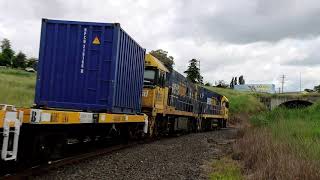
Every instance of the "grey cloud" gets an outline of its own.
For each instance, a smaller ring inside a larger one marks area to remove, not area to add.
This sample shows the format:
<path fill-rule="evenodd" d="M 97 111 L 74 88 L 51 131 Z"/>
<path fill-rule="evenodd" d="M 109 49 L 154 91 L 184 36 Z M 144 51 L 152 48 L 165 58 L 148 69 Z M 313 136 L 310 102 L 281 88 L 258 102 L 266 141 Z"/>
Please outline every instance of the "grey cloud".
<path fill-rule="evenodd" d="M 294 66 L 304 66 L 309 67 L 320 66 L 320 55 L 318 54 L 317 54 L 313 56 L 311 55 L 310 57 L 300 60 L 293 60 L 283 64 L 283 65 Z"/>
<path fill-rule="evenodd" d="M 123 28 L 148 51 L 159 48 L 165 49 L 175 57 L 176 68 L 182 73 L 186 68 L 188 59 L 196 58 L 201 60 L 201 70 L 206 80 L 212 81 L 223 79 L 228 83 L 232 76 L 243 74 L 248 82 L 274 82 L 282 73 L 303 72 L 309 72 L 305 86 L 310 87 L 318 83 L 318 72 L 320 72 L 320 66 L 312 67 L 316 65 L 319 58 L 320 38 L 320 22 L 317 18 L 320 14 L 320 2 L 313 0 L 300 1 L 296 0 L 232 0 L 218 1 L 208 0 L 198 1 L 194 0 L 182 1 L 161 0 L 157 1 L 141 0 L 137 1 L 127 0 L 116 1 L 112 0 L 94 0 L 90 1 L 74 0 L 55 0 L 51 1 L 37 0 L 8 0 L 0 2 L 0 39 L 5 37 L 11 40 L 16 51 L 22 50 L 29 56 L 38 56 L 41 18 L 106 22 L 120 22 Z M 288 85 L 288 90 L 297 90 L 296 79 L 288 75 L 288 80 L 293 83 Z"/>
<path fill-rule="evenodd" d="M 54 17 L 58 15 L 62 17 L 69 11 L 68 8 L 68 7 L 64 1 L 58 0 L 51 0 L 47 1 L 41 0 L 33 0 L 33 1 L 29 3 L 29 4 L 32 9 L 31 11 L 33 12 L 35 17 L 42 17 L 45 13 L 46 17 Z"/>
<path fill-rule="evenodd" d="M 249 43 L 259 41 L 278 41 L 285 38 L 303 38 L 312 35 L 320 35 L 320 21 L 314 17 L 319 17 L 320 13 L 320 9 L 314 7 L 319 7 L 320 3 L 316 1 L 291 1 L 287 0 L 283 1 L 277 1 L 273 0 L 269 1 L 257 0 L 259 1 L 223 1 L 225 4 L 216 5 L 218 2 L 204 3 L 200 3 L 196 6 L 191 3 L 187 3 L 179 9 L 181 11 L 177 14 L 181 15 L 176 18 L 176 26 L 171 27 L 176 36 L 195 36 L 203 41 L 209 41 L 213 40 L 222 41 L 226 41 L 232 43 Z M 199 18 L 198 14 L 205 13 L 206 11 L 210 12 Z M 210 7 L 214 7 L 215 5 L 217 10 L 210 11 Z"/>

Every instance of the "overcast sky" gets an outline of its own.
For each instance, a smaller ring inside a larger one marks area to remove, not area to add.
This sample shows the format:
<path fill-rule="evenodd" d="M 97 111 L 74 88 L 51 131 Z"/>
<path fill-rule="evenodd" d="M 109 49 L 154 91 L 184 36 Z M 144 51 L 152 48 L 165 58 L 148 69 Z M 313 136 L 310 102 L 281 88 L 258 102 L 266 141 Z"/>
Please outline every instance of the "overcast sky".
<path fill-rule="evenodd" d="M 274 83 L 279 88 L 281 75 L 286 74 L 285 91 L 299 91 L 299 74 L 302 73 L 302 88 L 311 88 L 320 83 L 320 0 L 306 0 L 302 1 L 294 0 L 215 0 L 188 1 L 184 0 L 161 0 L 157 1 L 143 0 L 54 0 L 0 0 L 0 39 L 7 38 L 11 40 L 15 51 L 21 50 L 29 56 L 38 57 L 41 18 L 103 22 L 119 22 L 124 29 L 143 47 L 148 51 L 160 48 L 168 51 L 175 59 L 175 69 L 182 73 L 186 68 L 188 61 L 193 58 L 201 60 L 201 71 L 205 80 L 213 83 L 218 80 L 222 79 L 229 83 L 232 77 L 244 75 L 247 83 Z"/>

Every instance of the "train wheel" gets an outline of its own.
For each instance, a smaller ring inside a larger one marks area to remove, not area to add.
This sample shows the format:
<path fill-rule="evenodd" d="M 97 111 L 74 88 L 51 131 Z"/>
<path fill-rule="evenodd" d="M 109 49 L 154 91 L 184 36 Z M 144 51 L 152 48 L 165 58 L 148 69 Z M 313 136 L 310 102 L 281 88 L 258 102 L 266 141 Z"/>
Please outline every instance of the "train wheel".
<path fill-rule="evenodd" d="M 42 162 L 46 162 L 49 160 L 62 158 L 63 157 L 63 153 L 65 146 L 64 136 L 65 135 L 57 133 L 57 134 L 52 133 L 54 134 L 41 135 L 37 135 L 35 138 L 33 145 L 32 159 L 36 161 Z"/>
<path fill-rule="evenodd" d="M 223 120 L 222 119 L 218 119 L 217 124 L 218 122 L 218 129 L 224 128 L 223 127 Z"/>
<path fill-rule="evenodd" d="M 58 134 L 54 134 L 49 137 L 50 141 L 50 159 L 58 159 L 63 157 L 63 155 L 66 143 L 66 138 L 65 134 L 61 133 L 56 133 Z"/>
<path fill-rule="evenodd" d="M 225 119 L 222 120 L 223 124 L 223 128 L 227 128 L 227 120 Z"/>
<path fill-rule="evenodd" d="M 196 132 L 201 132 L 203 129 L 202 125 L 202 121 L 201 118 L 197 118 L 196 121 Z"/>
<path fill-rule="evenodd" d="M 32 162 L 45 162 L 49 160 L 50 150 L 48 143 L 46 140 L 45 136 L 39 135 L 37 135 L 34 139 L 33 143 L 32 154 Z"/>
<path fill-rule="evenodd" d="M 140 124 L 136 123 L 136 124 L 129 125 L 129 138 L 134 140 L 143 139 L 144 137 L 143 126 Z"/>
<path fill-rule="evenodd" d="M 191 133 L 196 131 L 197 126 L 197 122 L 195 118 L 191 117 L 190 119 L 189 117 L 188 123 L 189 121 L 188 126 L 188 133 Z"/>

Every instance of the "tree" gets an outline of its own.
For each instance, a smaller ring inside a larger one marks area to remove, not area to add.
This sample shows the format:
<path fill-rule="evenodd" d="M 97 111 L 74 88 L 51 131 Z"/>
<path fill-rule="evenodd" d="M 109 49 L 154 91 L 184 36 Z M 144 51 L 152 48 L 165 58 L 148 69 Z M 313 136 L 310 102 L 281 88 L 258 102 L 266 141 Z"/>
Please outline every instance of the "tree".
<path fill-rule="evenodd" d="M 205 86 L 211 86 L 213 85 L 209 82 L 207 82 L 206 81 Z"/>
<path fill-rule="evenodd" d="M 200 78 L 199 76 L 198 82 L 203 85 L 203 76 L 200 75 L 200 70 L 199 72 Z"/>
<path fill-rule="evenodd" d="M 216 86 L 217 87 L 223 88 L 227 88 L 228 86 L 225 82 L 224 80 L 219 80 Z"/>
<path fill-rule="evenodd" d="M 234 77 L 232 77 L 232 79 L 230 83 L 230 88 L 234 88 Z"/>
<path fill-rule="evenodd" d="M 241 85 L 245 84 L 245 81 L 243 76 L 242 74 L 239 78 L 239 84 Z"/>
<path fill-rule="evenodd" d="M 12 61 L 14 57 L 14 53 L 15 54 L 13 50 L 11 49 L 11 45 L 9 40 L 7 39 L 3 39 L 0 46 L 2 51 L 1 53 L 0 60 L 0 66 L 10 66 L 12 65 Z"/>
<path fill-rule="evenodd" d="M 315 92 L 316 90 L 319 94 L 320 92 L 320 85 L 316 86 L 314 88 Z"/>
<path fill-rule="evenodd" d="M 27 58 L 26 67 L 30 67 L 34 69 L 35 70 L 37 70 L 38 63 L 38 59 L 34 58 L 29 58 L 28 60 Z"/>
<path fill-rule="evenodd" d="M 237 77 L 235 77 L 234 80 L 234 85 L 238 85 Z"/>
<path fill-rule="evenodd" d="M 172 56 L 168 56 L 168 52 L 161 49 L 157 49 L 159 50 L 153 50 L 150 52 L 149 53 L 153 56 L 160 60 L 167 68 L 170 71 L 174 70 L 173 69 L 174 62 L 174 58 Z"/>
<path fill-rule="evenodd" d="M 26 55 L 24 53 L 20 52 L 13 58 L 12 63 L 12 67 L 15 68 L 25 68 L 26 66 Z"/>
<path fill-rule="evenodd" d="M 304 89 L 305 92 L 310 92 L 308 93 L 315 92 L 315 90 L 311 89 Z"/>
<path fill-rule="evenodd" d="M 1 45 L 0 46 L 2 50 L 7 49 L 11 49 L 11 45 L 10 40 L 9 40 L 5 38 L 1 41 Z"/>
<path fill-rule="evenodd" d="M 189 65 L 187 70 L 183 72 L 187 74 L 187 80 L 188 78 L 191 82 L 195 83 L 198 83 L 203 84 L 203 78 L 200 74 L 200 70 L 197 65 L 198 61 L 196 59 L 192 59 L 189 61 Z"/>

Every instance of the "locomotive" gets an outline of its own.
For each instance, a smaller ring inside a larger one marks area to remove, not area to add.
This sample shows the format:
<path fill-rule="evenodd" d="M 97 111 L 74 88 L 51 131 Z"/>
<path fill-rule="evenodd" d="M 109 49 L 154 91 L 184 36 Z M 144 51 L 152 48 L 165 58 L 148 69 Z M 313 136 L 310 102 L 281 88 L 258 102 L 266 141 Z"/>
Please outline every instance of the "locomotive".
<path fill-rule="evenodd" d="M 39 58 L 39 63 L 36 86 L 35 103 L 31 108 L 16 108 L 11 105 L 0 105 L 0 126 L 2 133 L 1 164 L 14 161 L 33 163 L 61 157 L 67 147 L 98 142 L 111 138 L 132 139 L 151 137 L 178 132 L 197 132 L 226 127 L 229 104 L 227 97 L 211 91 L 200 85 L 192 83 L 175 70 L 170 71 L 156 58 L 150 54 L 146 54 L 144 49 L 123 30 L 118 23 L 98 23 L 42 19 L 42 25 Z"/>
<path fill-rule="evenodd" d="M 226 127 L 226 122 L 228 118 L 228 108 L 229 104 L 228 99 L 224 96 L 208 90 L 200 85 L 194 84 L 186 79 L 183 75 L 174 70 L 171 72 L 156 58 L 149 54 L 147 54 L 145 60 L 144 86 L 142 94 L 142 112 L 148 115 L 149 127 L 149 133 L 151 134 L 166 133 L 172 131 L 188 131 L 193 132 L 203 130 L 210 130 L 217 126 L 220 127 Z"/>

